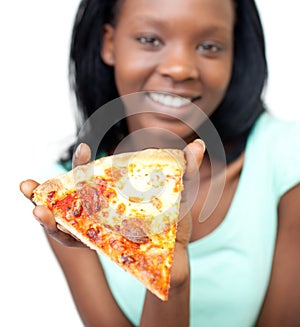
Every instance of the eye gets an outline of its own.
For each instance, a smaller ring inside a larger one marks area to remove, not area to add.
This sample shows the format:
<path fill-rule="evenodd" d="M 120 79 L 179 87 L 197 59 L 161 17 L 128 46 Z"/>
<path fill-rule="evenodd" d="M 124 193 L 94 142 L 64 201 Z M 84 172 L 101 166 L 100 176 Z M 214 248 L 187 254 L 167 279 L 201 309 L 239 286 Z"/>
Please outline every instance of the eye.
<path fill-rule="evenodd" d="M 210 55 L 215 55 L 221 51 L 222 51 L 222 47 L 217 44 L 213 42 L 204 42 L 198 46 L 197 49 L 198 52 Z"/>
<path fill-rule="evenodd" d="M 137 39 L 141 44 L 150 46 L 154 47 L 158 47 L 162 45 L 161 39 L 160 41 L 157 37 L 151 36 L 139 36 L 141 37 L 137 37 Z"/>

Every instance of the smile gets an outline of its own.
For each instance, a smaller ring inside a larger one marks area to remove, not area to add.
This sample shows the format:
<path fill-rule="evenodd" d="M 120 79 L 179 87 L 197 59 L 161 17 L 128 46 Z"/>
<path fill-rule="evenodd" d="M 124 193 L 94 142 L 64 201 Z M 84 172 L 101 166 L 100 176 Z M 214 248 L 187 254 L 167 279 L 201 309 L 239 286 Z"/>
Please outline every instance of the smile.
<path fill-rule="evenodd" d="M 184 97 L 167 94 L 153 92 L 149 92 L 148 95 L 152 100 L 162 105 L 175 108 L 179 108 L 185 106 L 189 104 L 194 100 L 198 99 L 199 97 L 200 96 L 194 97 Z"/>

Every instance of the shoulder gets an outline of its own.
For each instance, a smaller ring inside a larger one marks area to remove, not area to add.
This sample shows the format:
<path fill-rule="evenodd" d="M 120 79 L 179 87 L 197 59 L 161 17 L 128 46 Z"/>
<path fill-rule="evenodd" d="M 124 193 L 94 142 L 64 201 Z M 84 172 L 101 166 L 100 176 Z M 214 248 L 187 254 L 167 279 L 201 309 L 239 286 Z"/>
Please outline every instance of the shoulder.
<path fill-rule="evenodd" d="M 268 113 L 264 113 L 258 120 L 253 129 L 249 137 L 247 147 L 252 157 L 252 163 L 254 160 L 258 162 L 262 173 L 269 174 L 272 178 L 276 192 L 279 198 L 286 192 L 300 182 L 300 121 L 288 121 L 277 118 Z"/>
<path fill-rule="evenodd" d="M 300 121 L 294 120 L 284 120 L 276 117 L 266 112 L 261 115 L 257 121 L 250 135 L 251 139 L 258 139 L 262 140 L 263 139 L 269 142 L 274 141 L 270 145 L 276 146 L 280 144 L 277 143 L 288 145 L 287 141 L 294 143 L 300 140 Z"/>

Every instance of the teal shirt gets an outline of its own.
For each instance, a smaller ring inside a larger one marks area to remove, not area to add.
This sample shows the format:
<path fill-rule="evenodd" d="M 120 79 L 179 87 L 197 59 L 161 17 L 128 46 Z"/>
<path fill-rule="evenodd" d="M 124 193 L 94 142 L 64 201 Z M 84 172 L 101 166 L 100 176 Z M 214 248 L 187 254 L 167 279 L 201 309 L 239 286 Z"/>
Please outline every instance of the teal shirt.
<path fill-rule="evenodd" d="M 213 232 L 201 239 L 189 244 L 190 264 L 191 268 L 190 327 L 239 327 L 254 326 L 264 299 L 269 282 L 277 230 L 277 205 L 282 195 L 288 190 L 300 182 L 300 122 L 284 122 L 276 119 L 268 114 L 263 114 L 258 120 L 249 137 L 246 145 L 245 160 L 238 186 L 229 210 L 224 220 Z M 145 288 L 134 278 L 105 257 L 99 256 L 112 292 L 121 308 L 134 325 L 138 326 L 141 316 L 145 294 Z"/>

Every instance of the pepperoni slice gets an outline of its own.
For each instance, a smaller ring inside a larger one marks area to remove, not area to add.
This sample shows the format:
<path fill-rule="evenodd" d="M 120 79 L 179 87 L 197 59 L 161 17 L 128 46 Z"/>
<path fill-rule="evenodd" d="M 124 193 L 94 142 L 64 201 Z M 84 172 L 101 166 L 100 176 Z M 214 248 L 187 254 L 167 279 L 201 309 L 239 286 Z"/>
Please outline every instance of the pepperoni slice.
<path fill-rule="evenodd" d="M 101 209 L 100 201 L 98 191 L 96 186 L 93 186 L 83 182 L 77 184 L 77 195 L 78 193 L 80 199 L 82 200 L 83 206 L 89 215 L 95 214 L 96 213 L 100 211 Z"/>
<path fill-rule="evenodd" d="M 146 227 L 143 220 L 135 218 L 131 218 L 131 219 L 123 219 L 120 229 L 120 234 L 129 240 L 136 243 L 145 243 L 149 242 L 149 238 L 145 231 Z"/>

